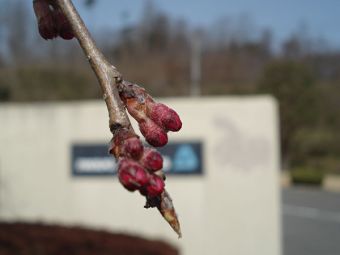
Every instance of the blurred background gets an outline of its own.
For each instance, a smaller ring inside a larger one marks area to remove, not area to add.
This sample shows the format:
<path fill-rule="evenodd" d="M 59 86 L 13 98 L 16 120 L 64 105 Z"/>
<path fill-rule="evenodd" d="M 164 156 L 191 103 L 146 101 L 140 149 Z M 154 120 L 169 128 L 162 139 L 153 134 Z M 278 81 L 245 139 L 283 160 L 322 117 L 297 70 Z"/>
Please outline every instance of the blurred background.
<path fill-rule="evenodd" d="M 283 2 L 242 0 L 178 1 L 141 1 L 73 0 L 76 6 L 102 51 L 127 79 L 142 85 L 155 97 L 198 97 L 232 95 L 243 96 L 269 94 L 276 98 L 279 106 L 281 159 L 280 171 L 282 191 L 282 237 L 283 255 L 340 254 L 340 192 L 340 150 L 340 35 L 338 31 L 340 2 L 333 0 L 328 1 L 288 0 Z M 101 94 L 94 75 L 78 46 L 76 40 L 66 41 L 59 39 L 47 42 L 39 37 L 31 1 L 23 0 L 0 0 L 0 103 L 61 102 L 100 99 Z"/>

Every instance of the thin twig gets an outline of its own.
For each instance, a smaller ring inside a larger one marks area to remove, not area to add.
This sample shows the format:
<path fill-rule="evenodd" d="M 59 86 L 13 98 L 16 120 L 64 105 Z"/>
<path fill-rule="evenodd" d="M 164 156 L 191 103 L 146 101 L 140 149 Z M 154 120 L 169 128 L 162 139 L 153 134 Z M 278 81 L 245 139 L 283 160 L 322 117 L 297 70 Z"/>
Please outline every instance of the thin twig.
<path fill-rule="evenodd" d="M 103 93 L 103 97 L 106 103 L 109 115 L 109 123 L 111 131 L 113 132 L 120 127 L 131 128 L 131 124 L 129 120 L 124 107 L 120 99 L 117 88 L 117 82 L 121 82 L 121 75 L 114 66 L 109 63 L 97 47 L 80 16 L 74 6 L 71 0 L 57 0 L 53 3 L 57 4 L 67 18 L 79 43 L 88 59 L 91 66 L 98 79 Z"/>

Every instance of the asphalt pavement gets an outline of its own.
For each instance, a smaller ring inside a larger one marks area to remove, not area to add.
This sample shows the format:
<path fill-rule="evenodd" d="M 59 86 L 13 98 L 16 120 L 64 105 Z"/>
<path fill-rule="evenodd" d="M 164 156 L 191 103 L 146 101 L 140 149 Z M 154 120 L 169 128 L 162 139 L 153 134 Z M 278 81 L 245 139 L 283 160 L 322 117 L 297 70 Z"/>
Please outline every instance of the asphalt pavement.
<path fill-rule="evenodd" d="M 292 187 L 283 189 L 282 195 L 283 205 L 282 203 L 283 225 L 283 243 L 284 255 L 340 255 L 340 193 L 333 193 L 324 191 L 317 189 L 305 187 L 296 188 Z"/>

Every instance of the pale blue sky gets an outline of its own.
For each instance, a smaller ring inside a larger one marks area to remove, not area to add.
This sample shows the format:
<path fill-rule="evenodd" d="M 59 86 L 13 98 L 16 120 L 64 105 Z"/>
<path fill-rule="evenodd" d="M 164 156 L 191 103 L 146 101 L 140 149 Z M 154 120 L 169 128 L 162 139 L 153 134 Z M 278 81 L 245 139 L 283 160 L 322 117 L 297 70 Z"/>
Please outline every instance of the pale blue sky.
<path fill-rule="evenodd" d="M 187 20 L 193 26 L 210 26 L 219 19 L 223 17 L 232 17 L 236 18 L 246 14 L 250 16 L 255 25 L 261 28 L 269 27 L 273 30 L 276 39 L 280 39 L 285 37 L 292 33 L 299 25 L 303 24 L 307 25 L 309 34 L 313 36 L 326 38 L 333 46 L 340 47 L 340 0 L 233 0 L 154 0 L 157 7 L 174 18 Z M 97 4 L 91 9 L 84 9 L 83 0 L 74 0 L 75 5 L 79 7 L 80 12 L 91 29 L 103 28 L 107 27 L 117 28 L 126 22 L 136 22 L 140 16 L 145 1 L 141 0 L 97 0 Z M 121 18 L 128 12 L 128 18 Z"/>

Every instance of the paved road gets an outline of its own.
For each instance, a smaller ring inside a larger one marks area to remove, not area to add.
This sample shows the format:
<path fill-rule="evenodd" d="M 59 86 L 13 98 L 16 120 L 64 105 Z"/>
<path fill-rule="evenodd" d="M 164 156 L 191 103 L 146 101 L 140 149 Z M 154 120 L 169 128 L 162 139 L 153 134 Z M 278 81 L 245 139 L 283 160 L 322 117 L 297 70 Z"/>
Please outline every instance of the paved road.
<path fill-rule="evenodd" d="M 340 193 L 332 193 L 310 188 L 290 188 L 283 190 L 283 235 L 284 255 L 340 255 Z"/>

